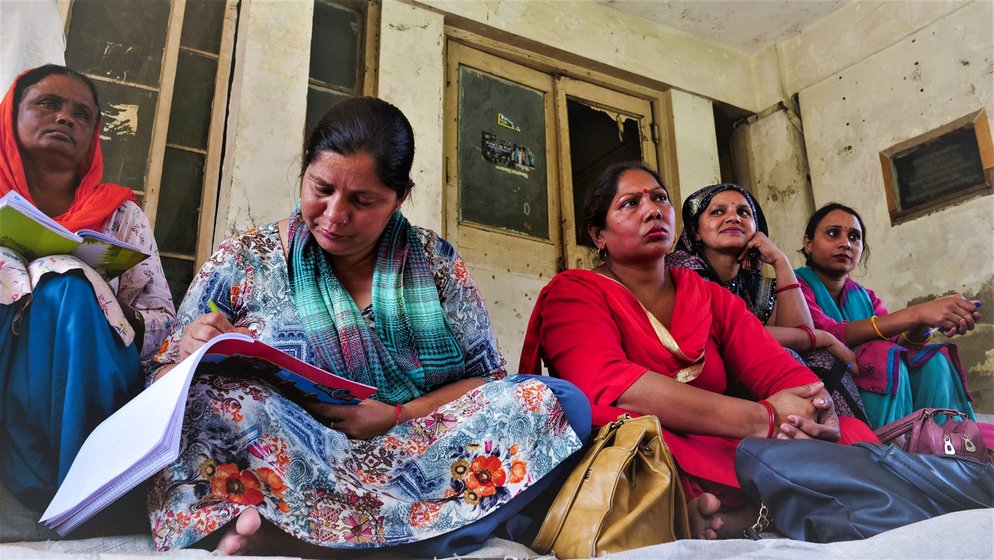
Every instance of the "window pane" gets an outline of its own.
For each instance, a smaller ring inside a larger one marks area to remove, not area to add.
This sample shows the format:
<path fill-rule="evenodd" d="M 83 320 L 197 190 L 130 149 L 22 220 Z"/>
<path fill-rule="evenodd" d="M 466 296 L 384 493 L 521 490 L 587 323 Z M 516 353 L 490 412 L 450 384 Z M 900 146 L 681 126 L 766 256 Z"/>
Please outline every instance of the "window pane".
<path fill-rule="evenodd" d="M 172 296 L 175 306 L 178 308 L 194 276 L 194 260 L 190 260 L 165 257 L 161 257 L 161 262 Z"/>
<path fill-rule="evenodd" d="M 187 0 L 184 13 L 183 29 L 181 36 L 181 45 L 187 47 L 217 54 L 219 53 L 225 10 L 225 0 Z"/>
<path fill-rule="evenodd" d="M 340 101 L 351 96 L 340 92 L 311 85 L 308 90 L 305 135 L 305 139 L 309 137 L 310 133 L 319 121 L 332 106 Z"/>
<path fill-rule="evenodd" d="M 104 181 L 128 186 L 138 190 L 144 190 L 146 169 L 158 94 L 152 91 L 106 82 L 95 81 L 100 99 L 102 118 L 101 144 L 104 155 Z"/>
<path fill-rule="evenodd" d="M 217 62 L 205 56 L 180 50 L 178 57 L 175 87 L 170 115 L 167 141 L 171 144 L 176 144 L 203 150 L 207 149 Z"/>
<path fill-rule="evenodd" d="M 576 229 L 574 236 L 577 244 L 595 247 L 583 224 L 583 208 L 587 192 L 603 171 L 617 163 L 639 161 L 643 161 L 639 123 L 635 118 L 623 117 L 623 128 L 619 130 L 618 115 L 613 116 L 608 113 L 572 99 L 567 99 L 567 107 L 569 130 L 573 204 Z"/>
<path fill-rule="evenodd" d="M 466 67 L 461 65 L 459 72 L 458 169 L 460 220 L 506 229 L 542 239 L 549 239 L 548 198 L 546 155 L 545 97 L 543 92 Z"/>
<path fill-rule="evenodd" d="M 312 31 L 310 62 L 310 77 L 325 83 L 341 87 L 358 94 L 362 29 L 364 18 L 360 12 L 339 6 L 325 0 L 316 0 L 314 7 L 314 19 Z"/>
<path fill-rule="evenodd" d="M 72 6 L 66 52 L 67 65 L 78 71 L 158 88 L 170 6 L 168 0 L 76 0 Z"/>
<path fill-rule="evenodd" d="M 155 236 L 161 251 L 189 255 L 195 255 L 202 194 L 204 155 L 171 148 L 167 148 L 165 154 L 161 187 L 157 209 L 155 229 Z"/>

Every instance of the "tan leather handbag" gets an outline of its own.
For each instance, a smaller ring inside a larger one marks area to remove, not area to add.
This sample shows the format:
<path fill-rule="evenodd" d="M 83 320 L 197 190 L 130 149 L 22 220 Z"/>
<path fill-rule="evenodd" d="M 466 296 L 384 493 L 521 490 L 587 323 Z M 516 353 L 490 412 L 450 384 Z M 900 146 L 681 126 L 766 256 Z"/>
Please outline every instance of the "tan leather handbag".
<path fill-rule="evenodd" d="M 690 537 L 688 513 L 675 462 L 662 439 L 660 425 L 655 415 L 632 418 L 626 414 L 600 429 L 589 450 L 567 479 L 552 505 L 531 548 L 542 554 L 553 552 L 558 558 L 585 558 L 662 543 Z"/>

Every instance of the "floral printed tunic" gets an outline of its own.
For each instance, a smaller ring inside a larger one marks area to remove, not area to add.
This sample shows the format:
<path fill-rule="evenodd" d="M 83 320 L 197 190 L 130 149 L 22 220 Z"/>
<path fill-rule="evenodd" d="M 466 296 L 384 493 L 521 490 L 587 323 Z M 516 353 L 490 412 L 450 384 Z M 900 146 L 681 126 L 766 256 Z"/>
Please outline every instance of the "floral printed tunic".
<path fill-rule="evenodd" d="M 313 544 L 337 548 L 365 548 L 397 545 L 427 539 L 468 525 L 495 511 L 546 475 L 582 445 L 552 390 L 538 376 L 505 374 L 485 306 L 463 262 L 449 244 L 430 231 L 417 228 L 439 291 L 440 302 L 466 357 L 466 375 L 492 380 L 421 418 L 410 420 L 371 440 L 354 440 L 324 425 L 263 382 L 198 372 L 190 389 L 178 460 L 154 478 L 148 501 L 154 541 L 159 550 L 187 547 L 232 520 L 247 507 L 256 507 L 263 517 L 294 537 Z M 148 372 L 178 360 L 182 328 L 207 310 L 212 299 L 236 326 L 245 326 L 259 339 L 307 362 L 314 356 L 290 295 L 287 267 L 275 223 L 226 240 L 194 280 L 179 311 L 177 323 Z"/>

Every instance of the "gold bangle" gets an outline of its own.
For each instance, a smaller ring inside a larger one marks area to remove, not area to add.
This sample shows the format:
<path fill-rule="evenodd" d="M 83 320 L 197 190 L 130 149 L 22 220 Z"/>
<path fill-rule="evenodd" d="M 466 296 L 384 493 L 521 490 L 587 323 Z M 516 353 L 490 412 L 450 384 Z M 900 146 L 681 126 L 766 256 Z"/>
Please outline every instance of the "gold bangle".
<path fill-rule="evenodd" d="M 871 325 L 878 336 L 883 340 L 889 340 L 881 331 L 876 324 L 876 320 L 877 316 L 871 316 L 870 321 Z"/>
<path fill-rule="evenodd" d="M 927 337 L 923 341 L 917 342 L 913 341 L 910 337 L 908 337 L 906 332 L 901 333 L 900 339 L 901 337 L 908 343 L 914 345 L 925 345 L 931 342 L 934 336 L 934 331 L 929 330 Z"/>

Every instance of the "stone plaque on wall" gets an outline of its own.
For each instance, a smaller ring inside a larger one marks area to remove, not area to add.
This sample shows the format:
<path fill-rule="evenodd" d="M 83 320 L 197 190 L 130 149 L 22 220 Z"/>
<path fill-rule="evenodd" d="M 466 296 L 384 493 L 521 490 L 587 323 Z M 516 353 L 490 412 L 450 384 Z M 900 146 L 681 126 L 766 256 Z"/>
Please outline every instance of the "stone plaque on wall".
<path fill-rule="evenodd" d="M 898 223 L 969 196 L 992 191 L 992 177 L 994 173 L 994 153 L 988 121 L 984 111 L 980 110 L 939 128 L 889 148 L 880 154 L 892 223 Z"/>

